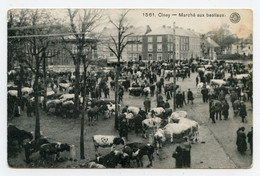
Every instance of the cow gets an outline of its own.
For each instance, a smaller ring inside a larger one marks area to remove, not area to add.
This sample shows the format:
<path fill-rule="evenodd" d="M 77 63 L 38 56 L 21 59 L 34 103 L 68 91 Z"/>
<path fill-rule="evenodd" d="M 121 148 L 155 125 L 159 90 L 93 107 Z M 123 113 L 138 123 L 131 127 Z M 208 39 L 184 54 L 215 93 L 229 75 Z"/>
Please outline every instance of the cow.
<path fill-rule="evenodd" d="M 109 113 L 109 116 L 110 118 L 112 114 L 115 113 L 115 108 L 116 108 L 115 104 L 111 103 L 110 103 L 106 105 Z M 120 112 L 120 108 L 121 106 L 119 103 L 118 105 L 118 109 Z"/>
<path fill-rule="evenodd" d="M 185 118 L 181 118 L 177 119 L 176 123 L 170 123 L 168 124 L 163 128 L 166 139 L 168 138 L 166 137 L 170 138 L 170 140 L 171 144 L 174 140 L 174 138 L 172 137 L 176 136 L 180 137 L 181 136 L 188 136 L 189 140 L 191 140 L 193 143 L 198 141 L 199 135 L 199 124 L 195 121 Z"/>
<path fill-rule="evenodd" d="M 166 139 L 165 133 L 163 129 L 159 128 L 161 129 L 158 129 L 156 133 L 154 135 L 154 143 L 156 150 L 156 154 L 159 155 L 159 149 L 163 147 L 161 146 L 165 143 Z"/>
<path fill-rule="evenodd" d="M 40 151 L 39 151 L 41 158 L 45 159 L 44 160 L 50 157 L 50 156 L 54 156 L 54 161 L 55 161 L 59 160 L 60 154 L 60 153 L 65 151 L 70 152 L 70 156 L 71 155 L 69 159 L 71 159 L 75 157 L 76 156 L 72 156 L 75 154 L 75 147 L 74 145 L 70 145 L 66 143 L 54 142 L 52 143 L 46 143 L 41 145 L 40 147 Z"/>
<path fill-rule="evenodd" d="M 74 107 L 74 102 L 72 100 L 68 100 L 68 101 L 63 102 L 61 108 L 61 114 L 62 112 L 61 116 L 63 117 L 65 115 L 67 117 L 71 117 L 73 115 Z"/>
<path fill-rule="evenodd" d="M 146 119 L 142 121 L 142 127 L 144 138 L 147 138 L 147 134 L 146 133 L 149 128 L 154 130 L 153 131 L 153 132 L 157 131 L 160 128 L 162 119 L 158 117 L 156 117 L 152 118 Z"/>
<path fill-rule="evenodd" d="M 28 164 L 30 161 L 30 155 L 33 153 L 40 151 L 40 149 L 41 145 L 49 143 L 49 141 L 45 138 L 38 138 L 38 139 L 27 142 L 24 146 L 25 152 L 25 156 L 26 160 L 25 160 Z"/>
<path fill-rule="evenodd" d="M 156 116 L 160 115 L 165 112 L 165 109 L 161 107 L 156 107 L 158 108 L 152 108 L 151 111 L 154 111 Z"/>
<path fill-rule="evenodd" d="M 19 150 L 22 146 L 25 139 L 33 140 L 31 139 L 33 139 L 33 135 L 31 133 L 24 130 L 22 130 L 18 129 L 15 125 L 9 125 L 8 128 L 8 147 L 12 146 L 14 141 L 17 141 Z"/>
<path fill-rule="evenodd" d="M 106 168 L 104 165 L 96 163 L 97 162 L 92 161 L 88 163 L 87 166 L 89 168 L 94 168 L 101 169 Z"/>
<path fill-rule="evenodd" d="M 123 165 L 122 166 L 122 167 L 126 167 L 128 166 L 130 162 L 128 154 L 124 153 L 121 151 L 114 150 L 116 151 L 111 151 L 111 152 L 104 156 L 98 156 L 96 160 L 97 160 L 97 163 L 102 165 L 106 167 L 107 168 L 114 168 L 119 164 Z"/>
<path fill-rule="evenodd" d="M 152 161 L 154 158 L 153 159 L 154 148 L 151 144 L 147 144 L 143 143 L 133 142 L 134 143 L 129 143 L 124 146 L 123 152 L 128 154 L 131 160 L 136 160 L 138 167 L 143 167 L 143 162 L 142 160 L 144 155 L 147 155 L 150 163 L 146 166 L 148 167 L 152 166 Z"/>
<path fill-rule="evenodd" d="M 132 114 L 137 115 L 139 113 L 140 109 L 140 108 L 132 106 L 129 106 L 127 109 L 129 113 L 134 113 Z"/>
<path fill-rule="evenodd" d="M 93 106 L 95 107 L 89 109 L 88 112 L 89 126 L 92 125 L 93 127 L 94 123 L 94 120 L 98 120 L 98 118 L 99 108 L 97 106 Z"/>
<path fill-rule="evenodd" d="M 107 147 L 111 147 L 111 151 L 113 151 L 115 147 L 116 146 L 122 144 L 120 145 L 125 145 L 125 141 L 121 138 L 116 136 L 108 135 L 96 135 L 92 136 L 92 138 L 94 145 L 96 158 L 98 155 L 98 147 L 106 148 Z"/>

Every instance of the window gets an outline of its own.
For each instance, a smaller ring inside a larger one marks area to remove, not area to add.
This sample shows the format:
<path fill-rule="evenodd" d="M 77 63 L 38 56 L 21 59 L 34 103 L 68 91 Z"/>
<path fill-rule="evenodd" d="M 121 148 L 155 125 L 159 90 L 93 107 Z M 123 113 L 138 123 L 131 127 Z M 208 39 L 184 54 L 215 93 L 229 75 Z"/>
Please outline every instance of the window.
<path fill-rule="evenodd" d="M 138 59 L 138 54 L 133 54 L 133 59 L 136 60 Z"/>
<path fill-rule="evenodd" d="M 142 42 L 142 36 L 139 36 L 138 39 L 139 42 Z"/>
<path fill-rule="evenodd" d="M 128 59 L 131 60 L 132 60 L 132 54 L 128 54 Z"/>
<path fill-rule="evenodd" d="M 170 51 L 171 48 L 169 47 L 172 45 L 168 44 L 167 46 L 167 50 Z"/>
<path fill-rule="evenodd" d="M 157 42 L 162 42 L 162 36 L 157 36 Z"/>
<path fill-rule="evenodd" d="M 149 37 L 148 38 L 148 42 L 153 42 L 153 37 L 151 36 Z"/>
<path fill-rule="evenodd" d="M 160 60 L 158 61 L 162 60 L 162 53 L 157 53 L 157 60 Z"/>
<path fill-rule="evenodd" d="M 133 44 L 133 51 L 137 51 L 137 44 Z"/>
<path fill-rule="evenodd" d="M 160 51 L 158 52 L 162 51 L 162 44 L 157 44 L 157 51 Z"/>
<path fill-rule="evenodd" d="M 148 51 L 153 51 L 153 45 L 152 44 L 148 44 Z"/>
<path fill-rule="evenodd" d="M 142 51 L 142 44 L 138 44 L 138 51 Z"/>
<path fill-rule="evenodd" d="M 128 46 L 128 51 L 132 51 L 132 45 L 130 43 Z"/>

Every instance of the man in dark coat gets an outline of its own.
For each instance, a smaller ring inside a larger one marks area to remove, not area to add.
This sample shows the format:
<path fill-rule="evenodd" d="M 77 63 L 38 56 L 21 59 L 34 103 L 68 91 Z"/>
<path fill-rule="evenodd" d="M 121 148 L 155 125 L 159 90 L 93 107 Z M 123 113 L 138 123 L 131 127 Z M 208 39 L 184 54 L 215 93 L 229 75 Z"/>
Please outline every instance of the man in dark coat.
<path fill-rule="evenodd" d="M 252 157 L 253 153 L 253 127 L 251 127 L 251 131 L 249 131 L 247 135 L 249 146 L 250 144 L 250 150 L 251 154 L 250 154 Z"/>
<path fill-rule="evenodd" d="M 228 119 L 229 111 L 229 105 L 227 101 L 228 100 L 224 100 L 223 104 L 222 105 L 222 115 L 224 116 L 224 120 L 227 120 Z"/>
<path fill-rule="evenodd" d="M 121 120 L 120 118 L 119 134 L 119 136 L 122 138 L 126 138 L 124 139 L 128 140 L 128 129 L 127 120 L 124 116 Z"/>
<path fill-rule="evenodd" d="M 210 119 L 212 119 L 212 122 L 215 123 L 216 123 L 215 120 L 215 109 L 213 105 L 213 100 L 210 100 L 209 105 L 209 106 Z"/>
<path fill-rule="evenodd" d="M 205 87 L 203 87 L 201 91 L 204 104 L 206 102 L 208 102 L 208 94 L 209 92 L 207 88 Z"/>
<path fill-rule="evenodd" d="M 170 105 L 167 99 L 164 106 L 165 110 L 166 109 L 170 108 Z"/>
<path fill-rule="evenodd" d="M 191 100 L 191 104 L 193 104 L 193 100 L 194 100 L 193 94 L 189 88 L 188 91 L 188 95 L 187 93 L 188 99 L 188 105 Z"/>
<path fill-rule="evenodd" d="M 175 157 L 176 162 L 175 167 L 178 168 L 182 168 L 183 166 L 183 157 L 182 148 L 179 146 L 178 145 L 175 151 L 172 156 L 174 159 Z"/>
<path fill-rule="evenodd" d="M 184 137 L 184 141 L 181 145 L 183 157 L 183 166 L 186 167 L 190 168 L 191 160 L 191 144 L 189 140 L 188 141 L 188 137 Z"/>
<path fill-rule="evenodd" d="M 182 96 L 183 98 L 183 96 L 179 90 L 178 93 L 176 95 L 176 100 L 177 108 L 182 107 L 181 105 L 183 102 Z"/>
<path fill-rule="evenodd" d="M 242 154 L 244 154 L 247 149 L 246 137 L 245 132 L 244 134 L 245 129 L 246 128 L 242 127 L 238 129 L 237 132 L 237 141 L 236 139 L 237 150 Z"/>
<path fill-rule="evenodd" d="M 199 77 L 197 75 L 196 80 L 196 86 L 197 86 L 199 81 Z"/>
<path fill-rule="evenodd" d="M 242 121 L 244 124 L 247 115 L 246 106 L 243 101 L 241 101 L 240 110 L 240 112 L 239 112 L 241 119 L 242 117 Z"/>
<path fill-rule="evenodd" d="M 143 103 L 144 104 L 145 112 L 150 112 L 151 106 L 151 101 L 148 97 Z"/>

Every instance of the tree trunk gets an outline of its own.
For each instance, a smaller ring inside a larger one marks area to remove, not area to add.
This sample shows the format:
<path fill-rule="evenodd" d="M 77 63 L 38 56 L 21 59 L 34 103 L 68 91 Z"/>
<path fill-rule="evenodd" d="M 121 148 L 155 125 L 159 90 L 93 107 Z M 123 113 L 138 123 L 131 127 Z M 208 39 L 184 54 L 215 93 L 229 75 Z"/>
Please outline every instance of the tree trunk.
<path fill-rule="evenodd" d="M 79 84 L 80 80 L 80 59 L 77 55 L 75 63 L 75 94 L 74 99 L 75 101 L 74 104 L 75 102 L 74 107 L 74 118 L 78 118 L 79 116 L 79 96 L 80 88 Z"/>
<path fill-rule="evenodd" d="M 19 79 L 18 82 L 18 100 L 17 98 L 18 102 L 17 103 L 18 107 L 21 107 L 22 99 L 22 85 L 24 81 L 23 79 L 24 75 L 23 65 L 21 63 L 20 65 Z"/>
<path fill-rule="evenodd" d="M 83 105 L 82 109 L 81 124 L 80 142 L 80 157 L 81 159 L 85 159 L 84 152 L 84 120 L 85 112 L 86 102 L 87 104 L 86 99 L 86 75 L 87 69 L 86 65 L 86 61 L 84 58 L 83 62 L 84 66 L 83 79 Z"/>
<path fill-rule="evenodd" d="M 44 51 L 43 60 L 43 78 L 44 92 L 44 96 L 43 107 L 44 111 L 46 111 L 46 107 L 47 93 L 47 85 L 46 76 L 47 78 L 46 71 L 46 55 L 44 54 L 46 54 Z"/>
<path fill-rule="evenodd" d="M 118 103 L 119 99 L 119 94 L 118 96 L 119 90 L 119 83 L 118 85 L 119 75 L 120 64 L 119 61 L 116 69 L 115 82 L 115 122 L 114 126 L 115 124 L 115 129 L 118 130 L 118 116 L 119 112 L 118 107 L 119 101 Z"/>
<path fill-rule="evenodd" d="M 34 84 L 34 88 L 35 102 L 35 114 L 36 118 L 35 125 L 35 139 L 41 138 L 40 137 L 40 124 L 39 109 L 38 94 L 39 94 L 38 87 L 39 71 L 39 67 L 40 65 L 38 56 L 36 54 L 36 71 Z"/>

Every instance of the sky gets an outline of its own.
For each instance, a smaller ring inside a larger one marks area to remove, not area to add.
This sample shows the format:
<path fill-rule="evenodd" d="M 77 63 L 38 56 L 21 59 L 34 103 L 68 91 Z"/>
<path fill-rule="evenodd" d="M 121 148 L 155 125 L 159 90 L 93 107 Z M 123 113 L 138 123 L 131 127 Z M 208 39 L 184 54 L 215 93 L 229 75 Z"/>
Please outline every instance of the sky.
<path fill-rule="evenodd" d="M 129 11 L 127 15 L 128 23 L 134 26 L 138 27 L 142 26 L 145 27 L 148 25 L 153 29 L 164 25 L 169 26 L 173 26 L 174 21 L 176 26 L 178 26 L 187 29 L 189 28 L 194 30 L 199 33 L 203 34 L 209 31 L 216 30 L 221 26 L 229 29 L 232 34 L 236 34 L 240 38 L 247 38 L 251 34 L 253 34 L 253 14 L 251 10 L 245 9 L 236 9 L 232 10 L 224 9 L 219 9 L 217 10 L 211 9 L 151 9 L 128 9 Z M 111 25 L 108 21 L 109 19 L 116 20 L 122 12 L 126 11 L 126 9 L 102 9 L 103 19 L 100 23 L 98 30 L 101 31 L 105 27 L 111 27 Z M 66 22 L 69 22 L 68 14 L 66 9 L 47 9 L 57 18 L 61 19 Z M 230 17 L 235 11 L 240 16 L 240 20 L 236 23 L 231 22 Z"/>

